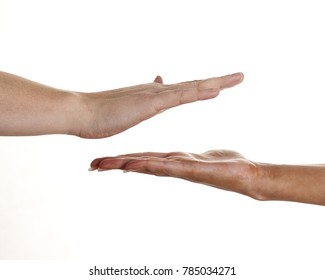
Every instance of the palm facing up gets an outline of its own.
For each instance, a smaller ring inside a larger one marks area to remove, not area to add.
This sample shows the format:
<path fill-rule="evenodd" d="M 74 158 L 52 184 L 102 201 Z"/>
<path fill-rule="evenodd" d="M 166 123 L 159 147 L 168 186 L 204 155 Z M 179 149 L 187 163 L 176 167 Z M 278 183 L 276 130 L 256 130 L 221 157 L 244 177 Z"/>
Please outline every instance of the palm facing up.
<path fill-rule="evenodd" d="M 130 154 L 113 157 L 107 157 L 95 159 L 91 164 L 91 170 L 97 169 L 101 171 L 105 170 L 120 169 L 125 171 L 129 171 L 155 175 L 158 176 L 167 176 L 185 179 L 190 181 L 241 193 L 251 196 L 258 171 L 257 166 L 252 162 L 246 159 L 240 154 L 234 151 L 222 150 L 214 150 L 199 154 L 178 152 L 166 153 L 146 153 Z"/>

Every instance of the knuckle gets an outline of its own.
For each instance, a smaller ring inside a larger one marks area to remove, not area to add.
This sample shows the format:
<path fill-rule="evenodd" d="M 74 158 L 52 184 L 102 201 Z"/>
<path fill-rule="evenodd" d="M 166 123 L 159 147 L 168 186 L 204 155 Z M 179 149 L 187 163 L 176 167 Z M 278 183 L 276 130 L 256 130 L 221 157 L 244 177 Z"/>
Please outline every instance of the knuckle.
<path fill-rule="evenodd" d="M 200 80 L 195 80 L 191 82 L 191 86 L 195 88 L 199 87 L 200 85 Z"/>

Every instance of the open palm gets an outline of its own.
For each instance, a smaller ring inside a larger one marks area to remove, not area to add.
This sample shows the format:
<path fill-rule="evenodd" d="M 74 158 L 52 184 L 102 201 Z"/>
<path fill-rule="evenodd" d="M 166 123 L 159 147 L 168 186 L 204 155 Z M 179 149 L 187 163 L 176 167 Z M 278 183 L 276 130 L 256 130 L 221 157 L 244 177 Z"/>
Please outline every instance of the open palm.
<path fill-rule="evenodd" d="M 155 153 L 151 152 L 134 154 L 130 154 L 113 157 L 107 157 L 95 159 L 91 164 L 91 170 L 97 169 L 101 171 L 105 170 L 120 169 L 126 171 L 136 172 L 160 176 L 166 176 L 179 178 L 216 187 L 249 195 L 254 184 L 257 173 L 256 165 L 252 162 L 246 159 L 240 154 L 236 152 L 227 150 L 214 150 L 199 154 L 179 152 L 165 153 Z"/>

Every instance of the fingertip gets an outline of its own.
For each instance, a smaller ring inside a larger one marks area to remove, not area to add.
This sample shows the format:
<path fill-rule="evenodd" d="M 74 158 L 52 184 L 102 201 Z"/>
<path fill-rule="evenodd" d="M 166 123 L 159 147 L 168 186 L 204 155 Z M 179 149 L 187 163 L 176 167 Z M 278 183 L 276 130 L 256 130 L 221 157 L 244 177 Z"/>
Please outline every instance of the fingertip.
<path fill-rule="evenodd" d="M 230 81 L 234 83 L 240 83 L 244 78 L 244 76 L 242 72 L 238 72 L 236 73 L 235 73 L 225 76 L 226 77 L 228 81 Z"/>
<path fill-rule="evenodd" d="M 105 159 L 101 161 L 98 165 L 97 170 L 100 171 L 115 169 L 118 169 L 118 167 L 114 165 L 114 161 L 110 159 Z"/>
<path fill-rule="evenodd" d="M 239 84 L 243 81 L 244 77 L 244 74 L 241 72 L 236 73 L 232 74 L 222 77 L 222 82 L 220 88 L 221 90 L 227 88 L 229 88 L 235 86 Z"/>
<path fill-rule="evenodd" d="M 90 164 L 89 172 L 90 171 L 92 171 L 97 169 L 98 168 L 98 164 L 99 164 L 101 160 L 100 158 L 97 158 L 93 160 Z"/>
<path fill-rule="evenodd" d="M 237 72 L 239 73 L 235 73 L 238 74 L 240 77 L 239 83 L 241 83 L 244 79 L 244 74 L 241 72 Z"/>

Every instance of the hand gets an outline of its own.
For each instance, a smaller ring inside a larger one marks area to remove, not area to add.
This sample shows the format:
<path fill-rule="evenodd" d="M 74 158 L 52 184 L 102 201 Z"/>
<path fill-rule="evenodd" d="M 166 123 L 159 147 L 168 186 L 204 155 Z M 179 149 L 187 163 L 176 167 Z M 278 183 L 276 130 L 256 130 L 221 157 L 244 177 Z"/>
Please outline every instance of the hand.
<path fill-rule="evenodd" d="M 84 138 L 99 138 L 108 137 L 123 131 L 170 108 L 196 101 L 210 99 L 216 97 L 221 90 L 238 85 L 243 79 L 243 73 L 237 73 L 221 77 L 175 84 L 167 85 L 162 84 L 162 78 L 158 76 L 153 84 L 152 83 L 98 93 L 80 94 L 82 98 L 86 114 L 80 116 L 81 124 L 80 130 L 73 133 Z"/>
<path fill-rule="evenodd" d="M 123 155 L 114 157 L 107 157 L 95 159 L 91 164 L 90 170 L 97 170 L 102 171 L 116 169 L 121 169 L 125 171 L 156 175 L 157 176 L 167 176 L 181 178 L 186 180 L 240 193 L 251 197 L 258 200 L 276 200 L 300 202 L 312 204 L 325 205 L 325 165 L 282 165 L 252 162 L 236 152 L 224 150 L 213 150 L 202 154 L 184 153 L 180 152 L 168 153 L 144 153 Z"/>
<path fill-rule="evenodd" d="M 255 195 L 257 192 L 255 188 L 257 179 L 258 171 L 256 164 L 246 159 L 240 154 L 234 151 L 220 150 L 214 150 L 199 154 L 178 152 L 168 153 L 143 153 L 123 155 L 115 157 L 107 157 L 95 159 L 91 164 L 91 170 L 97 170 L 102 171 L 106 170 L 119 169 L 130 172 L 135 172 L 149 174 L 159 176 L 167 176 L 185 179 L 193 182 L 200 183 L 230 191 L 238 192 L 256 198 Z"/>
<path fill-rule="evenodd" d="M 108 137 L 121 132 L 169 108 L 199 100 L 204 100 L 216 97 L 220 90 L 237 85 L 242 81 L 243 75 L 239 73 L 218 78 L 167 85 L 162 84 L 162 78 L 158 76 L 153 83 L 146 84 L 120 89 L 94 93 L 81 93 L 59 89 L 40 84 L 5 72 L 0 72 L 0 136 L 25 136 L 51 134 L 68 134 L 86 138 L 99 138 Z"/>

